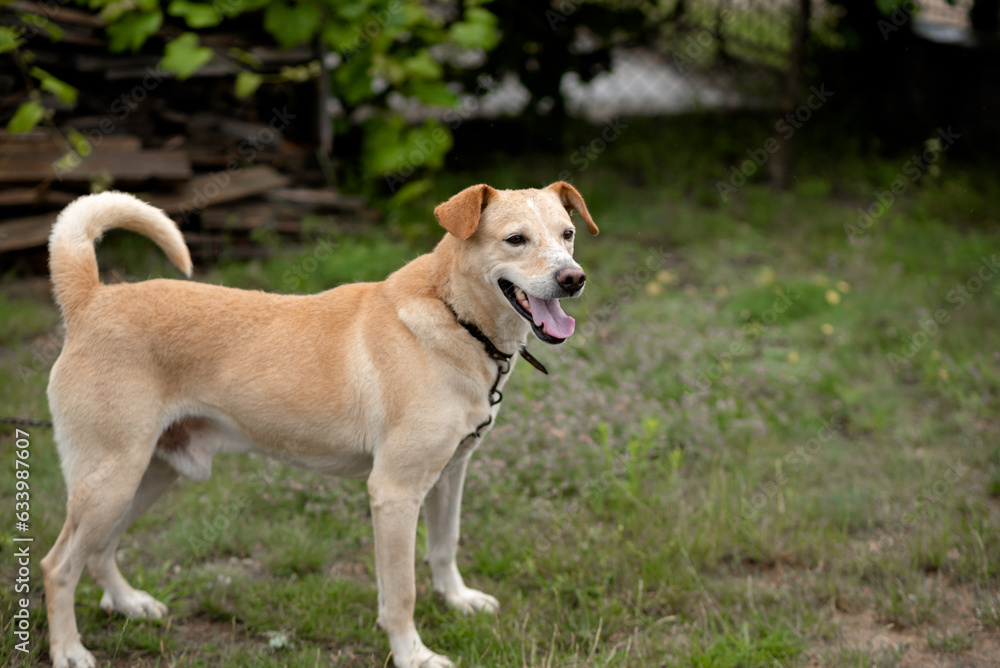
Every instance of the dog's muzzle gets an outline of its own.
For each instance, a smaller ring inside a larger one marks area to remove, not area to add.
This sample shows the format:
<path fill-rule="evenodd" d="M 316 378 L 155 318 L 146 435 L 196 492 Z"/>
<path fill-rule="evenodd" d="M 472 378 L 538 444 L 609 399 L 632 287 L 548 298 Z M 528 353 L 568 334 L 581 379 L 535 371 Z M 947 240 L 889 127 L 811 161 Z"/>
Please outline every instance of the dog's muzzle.
<path fill-rule="evenodd" d="M 497 284 L 516 312 L 531 323 L 532 329 L 537 338 L 546 343 L 553 344 L 560 344 L 573 334 L 575 327 L 575 320 L 563 312 L 559 298 L 551 298 L 545 299 L 532 295 L 505 279 L 499 279 Z M 581 294 L 586 278 L 584 272 L 578 268 L 564 268 L 556 272 L 555 279 L 564 294 L 562 298 L 572 298 Z"/>

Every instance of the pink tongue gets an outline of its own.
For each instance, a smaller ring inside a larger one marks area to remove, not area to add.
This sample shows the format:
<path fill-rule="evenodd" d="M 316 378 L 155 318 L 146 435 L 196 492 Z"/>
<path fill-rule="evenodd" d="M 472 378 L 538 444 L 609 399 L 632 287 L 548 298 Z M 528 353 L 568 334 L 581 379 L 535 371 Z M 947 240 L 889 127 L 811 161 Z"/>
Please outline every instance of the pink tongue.
<path fill-rule="evenodd" d="M 563 312 L 559 300 L 555 299 L 543 300 L 527 294 L 528 299 L 534 324 L 544 329 L 545 333 L 556 338 L 566 339 L 573 334 L 575 326 L 575 320 Z"/>

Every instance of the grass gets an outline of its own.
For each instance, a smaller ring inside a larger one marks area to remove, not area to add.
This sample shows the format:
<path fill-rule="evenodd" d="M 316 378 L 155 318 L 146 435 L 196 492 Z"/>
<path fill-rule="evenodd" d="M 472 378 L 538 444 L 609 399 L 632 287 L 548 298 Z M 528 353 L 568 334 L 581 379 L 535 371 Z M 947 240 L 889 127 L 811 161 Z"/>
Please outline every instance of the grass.
<path fill-rule="evenodd" d="M 417 624 L 426 643 L 468 666 L 799 666 L 988 665 L 1000 642 L 1000 451 L 996 413 L 1000 376 L 1000 278 L 969 284 L 1000 238 L 991 219 L 998 197 L 996 171 L 947 155 L 860 237 L 850 240 L 843 228 L 898 176 L 907 156 L 871 156 L 819 125 L 797 155 L 797 180 L 788 192 L 774 193 L 756 176 L 725 203 L 714 186 L 747 149 L 760 146 L 768 128 L 750 117 L 634 122 L 586 171 L 572 173 L 603 233 L 579 240 L 577 253 L 590 278 L 585 298 L 566 307 L 579 321 L 578 333 L 563 347 L 528 346 L 550 367 L 549 378 L 518 364 L 497 425 L 473 460 L 466 485 L 460 562 L 467 581 L 502 600 L 498 616 L 460 617 L 430 594 L 430 572 L 418 553 Z M 211 484 L 181 482 L 123 538 L 118 560 L 131 581 L 169 604 L 170 619 L 154 623 L 110 619 L 97 607 L 101 591 L 84 575 L 76 597 L 82 638 L 104 665 L 382 666 L 389 648 L 382 632 L 374 628 L 376 599 L 371 529 L 364 482 L 326 478 L 257 457 L 217 457 Z M 201 280 L 258 289 L 317 291 L 341 281 L 377 279 L 431 246 L 439 233 L 425 203 L 390 214 L 389 229 L 361 237 L 328 239 L 332 247 L 314 266 L 318 244 L 267 261 L 213 267 Z M 7 279 L 0 310 L 0 413 L 45 417 L 46 345 L 60 336 L 52 305 L 37 290 Z M 15 661 L 32 666 L 47 659 L 39 561 L 61 528 L 65 495 L 50 430 L 31 427 L 32 653 Z M 479 170 L 440 176 L 432 196 L 437 202 L 470 183 L 488 181 L 497 187 L 536 186 L 571 166 L 566 155 L 489 159 Z M 100 248 L 102 268 L 136 276 L 174 274 L 143 241 L 121 238 Z M 0 605 L 3 657 L 14 656 L 11 621 L 13 569 L 6 557 Z M 940 310 L 950 317 L 934 329 L 925 324 Z M 0 487 L 3 508 L 12 507 L 11 486 Z M 5 556 L 15 549 L 8 532 L 0 540 Z M 962 284 L 970 291 L 961 301 L 951 291 Z"/>

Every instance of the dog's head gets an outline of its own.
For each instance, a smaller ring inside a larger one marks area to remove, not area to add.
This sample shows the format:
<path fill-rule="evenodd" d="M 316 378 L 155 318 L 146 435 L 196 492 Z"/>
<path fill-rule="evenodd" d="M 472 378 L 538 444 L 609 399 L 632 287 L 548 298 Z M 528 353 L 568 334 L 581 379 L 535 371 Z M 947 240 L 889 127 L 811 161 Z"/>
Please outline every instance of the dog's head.
<path fill-rule="evenodd" d="M 587 276 L 572 256 L 576 231 L 570 213 L 575 210 L 585 222 L 591 234 L 598 235 L 598 230 L 579 192 L 567 182 L 556 182 L 542 189 L 504 191 L 482 184 L 467 188 L 435 208 L 434 214 L 442 226 L 461 241 L 461 254 L 467 273 L 480 277 L 487 288 L 486 294 L 502 300 L 517 314 L 530 323 L 532 330 L 539 339 L 550 344 L 561 343 L 574 332 L 575 321 L 564 313 L 560 304 L 560 299 L 577 297 L 582 294 Z"/>

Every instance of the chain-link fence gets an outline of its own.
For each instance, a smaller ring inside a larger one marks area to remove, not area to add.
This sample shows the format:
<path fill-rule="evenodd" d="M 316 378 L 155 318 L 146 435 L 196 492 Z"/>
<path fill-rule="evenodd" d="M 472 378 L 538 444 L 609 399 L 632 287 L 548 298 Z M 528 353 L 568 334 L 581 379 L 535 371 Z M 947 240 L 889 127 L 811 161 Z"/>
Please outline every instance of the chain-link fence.
<path fill-rule="evenodd" d="M 678 0 L 660 9 L 654 33 L 641 45 L 631 44 L 612 48 L 611 69 L 585 82 L 575 71 L 563 76 L 561 90 L 570 114 L 597 120 L 615 114 L 662 114 L 714 108 L 746 108 L 777 107 L 788 93 L 789 79 L 795 59 L 802 56 L 795 52 L 797 17 L 801 11 L 808 11 L 808 40 L 823 45 L 843 49 L 845 40 L 836 27 L 844 8 L 826 0 Z M 967 31 L 972 0 L 920 0 L 917 15 L 922 24 Z M 479 102 L 479 113 L 488 117 L 517 113 L 523 110 L 532 97 L 515 77 L 509 78 Z M 588 41 L 588 26 L 577 26 L 580 43 Z"/>

